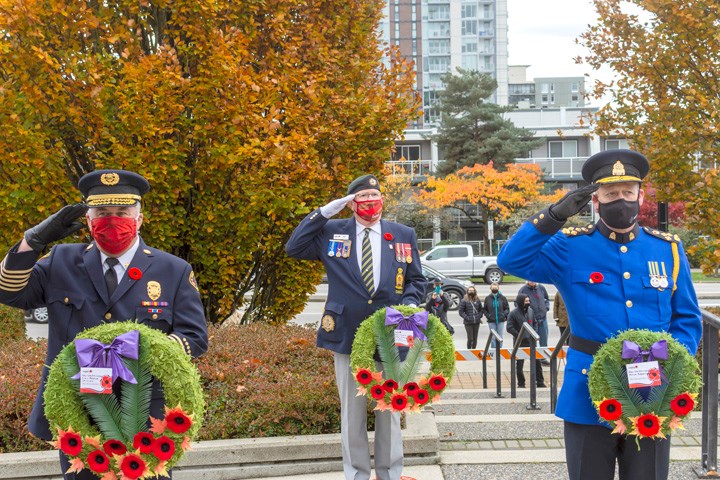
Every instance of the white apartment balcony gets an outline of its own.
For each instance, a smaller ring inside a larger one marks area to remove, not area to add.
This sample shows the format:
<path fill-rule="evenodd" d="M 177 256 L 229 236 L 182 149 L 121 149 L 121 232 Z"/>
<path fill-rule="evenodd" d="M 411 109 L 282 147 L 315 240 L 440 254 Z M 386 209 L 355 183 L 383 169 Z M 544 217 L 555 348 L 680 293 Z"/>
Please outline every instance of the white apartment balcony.
<path fill-rule="evenodd" d="M 421 176 L 427 176 L 431 174 L 433 170 L 432 160 L 406 160 L 402 159 L 395 161 L 387 161 L 386 165 L 390 167 L 392 175 L 410 175 L 414 177 Z"/>
<path fill-rule="evenodd" d="M 544 173 L 546 178 L 554 180 L 582 179 L 581 170 L 583 165 L 588 157 L 560 157 L 558 158 L 520 158 L 515 160 L 516 164 L 535 164 L 540 166 Z"/>

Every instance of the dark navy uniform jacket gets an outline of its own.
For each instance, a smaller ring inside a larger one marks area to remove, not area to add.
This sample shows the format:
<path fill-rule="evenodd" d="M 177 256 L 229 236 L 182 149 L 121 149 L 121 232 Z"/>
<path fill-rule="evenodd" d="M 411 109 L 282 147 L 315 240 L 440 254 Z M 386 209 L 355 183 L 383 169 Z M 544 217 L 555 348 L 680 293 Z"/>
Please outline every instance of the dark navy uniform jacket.
<path fill-rule="evenodd" d="M 64 346 L 73 341 L 80 331 L 109 322 L 134 320 L 160 330 L 179 343 L 188 355 L 199 356 L 207 350 L 207 330 L 203 307 L 191 266 L 181 259 L 165 252 L 147 247 L 140 238 L 140 245 L 112 297 L 108 298 L 99 251 L 94 244 L 56 244 L 48 255 L 38 260 L 38 253 L 33 251 L 17 253 L 17 245 L 11 249 L 0 266 L 0 303 L 25 309 L 47 305 L 49 317 L 48 349 L 40 387 L 29 421 L 29 431 L 41 439 L 50 440 L 52 435 L 43 412 L 43 394 L 49 366 Z M 150 413 L 156 418 L 164 417 L 162 391 L 155 385 Z M 154 307 L 160 312 L 151 312 L 152 308 L 141 304 L 151 301 L 150 292 L 157 302 L 167 302 L 167 306 Z M 135 281 L 127 276 L 130 268 L 138 268 L 143 275 Z M 149 290 L 147 282 L 157 282 L 160 286 L 159 298 L 156 283 Z"/>
<path fill-rule="evenodd" d="M 668 332 L 694 355 L 702 332 L 701 316 L 687 260 L 678 237 L 645 228 L 638 228 L 625 234 L 613 234 L 603 223 L 580 228 L 572 227 L 556 232 L 563 224 L 550 218 L 547 210 L 532 216 L 503 247 L 498 257 L 498 265 L 505 271 L 522 278 L 556 285 L 567 307 L 572 335 L 601 343 L 627 329 L 645 329 Z M 555 414 L 570 422 L 581 424 L 602 424 L 591 401 L 587 383 L 587 376 L 593 356 L 570 348 L 568 354 L 565 375 Z M 666 275 L 666 288 L 653 286 L 651 276 L 656 270 Z"/>
<path fill-rule="evenodd" d="M 323 318 L 330 317 L 330 321 L 323 320 L 318 331 L 317 345 L 335 352 L 350 354 L 355 333 L 361 322 L 382 307 L 400 304 L 412 304 L 419 305 L 423 298 L 427 281 L 422 273 L 417 247 L 415 231 L 411 228 L 397 223 L 380 220 L 383 237 L 387 233 L 392 234 L 392 240 L 382 239 L 380 280 L 374 295 L 370 296 L 362 281 L 355 245 L 356 233 L 356 222 L 355 218 L 327 220 L 317 209 L 306 217 L 295 230 L 286 245 L 286 251 L 289 256 L 300 259 L 323 261 L 328 279 L 328 296 Z M 335 234 L 345 234 L 353 242 L 348 258 L 327 255 L 328 246 Z M 395 243 L 409 244 L 412 248 L 412 263 L 398 262 L 395 253 Z M 396 291 L 399 270 L 402 275 L 401 292 Z"/>

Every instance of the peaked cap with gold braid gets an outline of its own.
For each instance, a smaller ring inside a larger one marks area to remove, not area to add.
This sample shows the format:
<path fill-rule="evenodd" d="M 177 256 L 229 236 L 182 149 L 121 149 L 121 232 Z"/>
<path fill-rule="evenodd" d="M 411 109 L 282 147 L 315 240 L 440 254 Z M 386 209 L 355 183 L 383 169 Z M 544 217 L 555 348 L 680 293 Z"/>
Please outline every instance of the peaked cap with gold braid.
<path fill-rule="evenodd" d="M 85 198 L 86 204 L 90 207 L 115 206 L 124 206 L 135 205 L 150 188 L 149 184 L 145 178 L 133 172 L 122 170 L 96 170 L 85 175 L 79 180 L 78 187 Z"/>
<path fill-rule="evenodd" d="M 649 163 L 645 156 L 635 151 L 627 149 L 618 149 L 614 150 L 607 150 L 593 155 L 587 159 L 582 168 L 582 176 L 587 183 L 607 184 L 625 182 L 641 182 L 647 174 L 649 170 Z"/>

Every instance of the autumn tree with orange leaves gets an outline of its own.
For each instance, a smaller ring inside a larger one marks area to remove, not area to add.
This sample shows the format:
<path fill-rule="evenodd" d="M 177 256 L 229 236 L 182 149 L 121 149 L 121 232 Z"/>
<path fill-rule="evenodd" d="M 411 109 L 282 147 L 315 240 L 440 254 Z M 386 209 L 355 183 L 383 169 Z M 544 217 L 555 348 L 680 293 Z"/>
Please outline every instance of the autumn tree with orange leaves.
<path fill-rule="evenodd" d="M 602 135 L 620 132 L 630 139 L 633 146 L 647 156 L 651 164 L 650 179 L 657 190 L 657 200 L 669 202 L 686 202 L 687 228 L 710 239 L 697 247 L 706 271 L 715 270 L 720 263 L 720 180 L 718 174 L 720 155 L 720 38 L 718 34 L 719 2 L 704 0 L 593 0 L 599 17 L 579 39 L 579 43 L 588 48 L 590 53 L 577 59 L 595 69 L 610 67 L 614 74 L 613 80 L 595 83 L 594 96 L 611 96 L 612 102 L 600 110 L 596 122 L 596 133 Z"/>
<path fill-rule="evenodd" d="M 391 50 L 385 62 L 377 30 L 384 2 L 377 0 L 269 0 L 261 2 L 234 0 L 121 0 L 80 2 L 0 0 L 0 119 L 4 129 L 0 141 L 0 237 L 5 249 L 18 241 L 24 230 L 64 205 L 81 200 L 75 186 L 79 177 L 97 168 L 124 168 L 144 174 L 153 188 L 145 198 L 143 236 L 147 243 L 180 256 L 194 265 L 208 320 L 218 321 L 242 306 L 245 321 L 285 322 L 301 309 L 322 272 L 315 265 L 287 258 L 283 245 L 296 224 L 311 210 L 343 195 L 346 185 L 358 174 L 380 171 L 396 137 L 418 112 L 411 68 Z"/>
<path fill-rule="evenodd" d="M 500 221 L 508 217 L 516 210 L 538 198 L 543 188 L 542 172 L 539 166 L 531 164 L 511 164 L 502 172 L 496 170 L 492 163 L 484 165 L 479 164 L 463 168 L 443 178 L 429 178 L 421 191 L 417 195 L 417 201 L 429 208 L 439 209 L 446 208 L 455 208 L 465 213 L 471 221 L 476 219 L 467 211 L 466 204 L 479 206 L 481 222 L 484 228 L 483 237 L 486 245 L 488 245 L 487 220 Z"/>

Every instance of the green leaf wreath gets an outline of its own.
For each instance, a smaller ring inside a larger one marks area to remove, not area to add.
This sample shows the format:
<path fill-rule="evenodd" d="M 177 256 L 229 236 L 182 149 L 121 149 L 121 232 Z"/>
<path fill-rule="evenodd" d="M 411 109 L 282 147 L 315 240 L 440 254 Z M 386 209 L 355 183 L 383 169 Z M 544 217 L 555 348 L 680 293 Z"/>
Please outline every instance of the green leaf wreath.
<path fill-rule="evenodd" d="M 429 401 L 437 401 L 454 374 L 455 366 L 455 351 L 452 337 L 436 316 L 429 314 L 427 326 L 423 331 L 428 341 L 415 338 L 412 345 L 409 349 L 404 362 L 400 362 L 399 350 L 395 343 L 395 325 L 385 325 L 386 309 L 382 308 L 362 322 L 355 335 L 350 359 L 350 363 L 358 383 L 358 391 L 376 402 L 376 410 L 409 411 L 419 411 L 420 407 Z M 428 352 L 431 356 L 430 375 L 418 377 L 418 371 Z M 392 306 L 406 317 L 424 309 L 402 305 Z M 374 357 L 377 348 L 383 368 L 383 372 L 377 372 Z"/>
<path fill-rule="evenodd" d="M 683 345 L 676 341 L 669 333 L 646 330 L 628 330 L 607 341 L 595 355 L 588 377 L 590 395 L 601 419 L 614 427 L 613 433 L 635 435 L 638 442 L 640 438 L 663 438 L 677 428 L 683 428 L 682 421 L 693 409 L 701 384 L 698 364 Z M 643 351 L 647 351 L 657 342 L 664 340 L 667 342 L 667 359 L 657 359 L 663 376 L 660 386 L 643 388 L 647 395 L 642 394 L 639 389 L 629 387 L 626 366 L 634 360 L 622 358 L 623 344 L 625 340 L 636 343 Z"/>
<path fill-rule="evenodd" d="M 76 353 L 75 341 L 63 348 L 51 366 L 44 395 L 45 414 L 55 435 L 52 444 L 65 453 L 71 461 L 70 471 L 77 472 L 85 468 L 104 480 L 154 478 L 165 474 L 182 457 L 201 426 L 205 408 L 199 373 L 181 347 L 161 332 L 141 324 L 129 321 L 101 325 L 80 333 L 77 338 L 92 339 L 109 345 L 116 337 L 135 330 L 139 332 L 138 360 L 121 358 L 125 365 L 135 377 L 137 385 L 118 378 L 115 383 L 121 382 L 120 399 L 114 394 L 89 394 L 80 392 L 80 380 L 72 379 L 80 370 Z M 149 416 L 153 378 L 162 384 L 166 406 L 164 419 L 155 419 Z"/>

